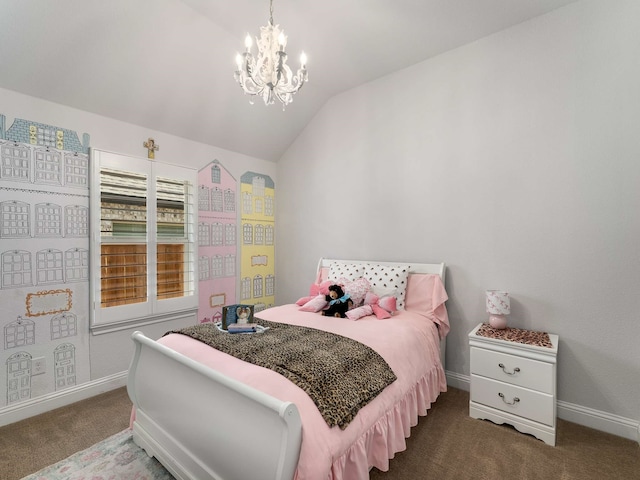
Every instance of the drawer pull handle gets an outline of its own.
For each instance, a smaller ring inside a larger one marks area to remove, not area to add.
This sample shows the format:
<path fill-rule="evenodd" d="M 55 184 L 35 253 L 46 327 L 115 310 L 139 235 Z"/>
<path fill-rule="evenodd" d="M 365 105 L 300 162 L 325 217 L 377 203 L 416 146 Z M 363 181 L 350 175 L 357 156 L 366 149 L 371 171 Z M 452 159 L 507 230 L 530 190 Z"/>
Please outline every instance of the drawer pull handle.
<path fill-rule="evenodd" d="M 508 405 L 514 405 L 520 401 L 521 400 L 517 397 L 513 397 L 513 402 L 507 402 L 504 398 L 504 393 L 498 393 L 498 395 L 502 400 L 502 401 Z"/>
<path fill-rule="evenodd" d="M 521 400 L 517 397 L 514 397 L 513 401 L 511 402 L 506 401 L 503 393 L 498 393 L 499 397 L 501 398 L 503 402 L 509 405 L 514 405 L 520 401 Z"/>
<path fill-rule="evenodd" d="M 503 363 L 499 363 L 498 367 L 502 368 L 503 372 L 508 375 L 514 375 L 519 372 L 520 372 L 520 368 L 518 367 L 514 368 L 513 372 L 508 372 L 505 367 Z"/>

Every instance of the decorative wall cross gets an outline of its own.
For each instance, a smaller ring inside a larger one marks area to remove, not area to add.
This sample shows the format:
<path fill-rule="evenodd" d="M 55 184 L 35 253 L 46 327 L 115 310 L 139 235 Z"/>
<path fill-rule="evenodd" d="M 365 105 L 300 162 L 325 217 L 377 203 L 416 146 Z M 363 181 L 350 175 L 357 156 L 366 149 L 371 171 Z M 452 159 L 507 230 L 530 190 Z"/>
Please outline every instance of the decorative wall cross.
<path fill-rule="evenodd" d="M 153 138 L 149 137 L 147 141 L 143 142 L 143 146 L 148 149 L 148 158 L 150 159 L 154 159 L 155 157 L 155 150 L 159 150 L 159 146 L 155 144 L 155 142 Z"/>

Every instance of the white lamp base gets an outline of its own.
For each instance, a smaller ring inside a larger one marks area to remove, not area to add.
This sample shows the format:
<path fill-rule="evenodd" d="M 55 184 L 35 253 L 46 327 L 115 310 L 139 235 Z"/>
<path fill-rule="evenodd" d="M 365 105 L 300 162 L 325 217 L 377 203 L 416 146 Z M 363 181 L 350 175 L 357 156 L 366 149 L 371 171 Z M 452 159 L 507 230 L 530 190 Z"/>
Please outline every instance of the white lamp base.
<path fill-rule="evenodd" d="M 507 327 L 507 320 L 505 315 L 495 314 L 490 314 L 489 319 L 489 323 L 492 328 L 499 329 L 506 329 Z"/>

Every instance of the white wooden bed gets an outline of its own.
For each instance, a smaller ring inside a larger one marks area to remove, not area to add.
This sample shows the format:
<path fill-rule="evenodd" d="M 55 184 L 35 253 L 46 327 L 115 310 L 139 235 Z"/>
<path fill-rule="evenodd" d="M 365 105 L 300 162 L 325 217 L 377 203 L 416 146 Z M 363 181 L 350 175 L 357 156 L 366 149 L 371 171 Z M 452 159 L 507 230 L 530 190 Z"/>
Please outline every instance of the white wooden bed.
<path fill-rule="evenodd" d="M 177 479 L 220 480 L 277 479 L 287 480 L 304 477 L 296 474 L 304 427 L 298 404 L 263 392 L 209 366 L 204 365 L 200 359 L 195 359 L 135 332 L 133 336 L 135 351 L 129 372 L 127 389 L 135 408 L 132 423 L 134 441 L 150 455 L 156 457 Z M 438 274 L 444 283 L 445 264 L 410 263 L 410 273 Z M 440 351 L 435 354 L 443 363 L 438 367 L 443 377 L 445 343 L 443 338 L 440 342 Z M 322 258 L 318 264 L 318 272 L 325 271 L 334 260 Z M 411 425 L 417 424 L 417 416 L 427 414 L 419 409 L 415 419 L 411 419 Z M 373 262 L 377 264 L 398 266 L 399 262 Z M 372 262 L 338 260 L 355 264 Z M 240 361 L 229 356 L 229 362 Z M 369 475 L 360 473 L 358 479 Z M 348 319 L 334 319 L 348 323 Z M 267 371 L 265 375 L 277 373 Z"/>

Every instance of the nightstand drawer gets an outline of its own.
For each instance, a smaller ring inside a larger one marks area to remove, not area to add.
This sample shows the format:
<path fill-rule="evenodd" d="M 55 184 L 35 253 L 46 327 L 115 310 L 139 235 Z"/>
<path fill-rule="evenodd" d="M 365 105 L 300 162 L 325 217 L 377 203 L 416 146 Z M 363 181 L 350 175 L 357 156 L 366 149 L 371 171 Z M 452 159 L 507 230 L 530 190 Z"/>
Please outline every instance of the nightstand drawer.
<path fill-rule="evenodd" d="M 471 360 L 471 373 L 474 374 L 550 394 L 554 393 L 555 378 L 553 374 L 553 364 L 479 348 L 472 347 L 470 352 Z"/>
<path fill-rule="evenodd" d="M 471 401 L 538 422 L 554 427 L 555 422 L 554 407 L 554 397 L 550 395 L 471 374 Z"/>

